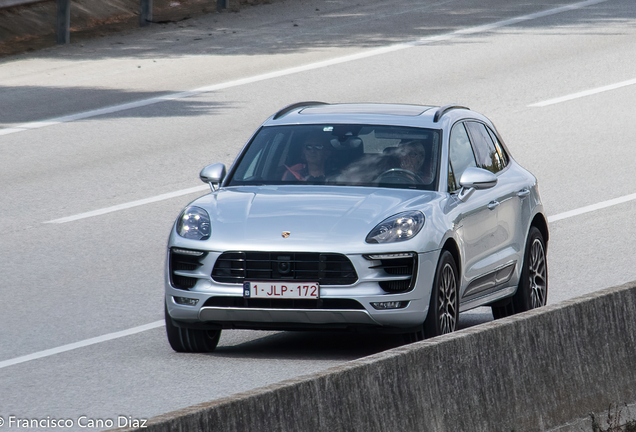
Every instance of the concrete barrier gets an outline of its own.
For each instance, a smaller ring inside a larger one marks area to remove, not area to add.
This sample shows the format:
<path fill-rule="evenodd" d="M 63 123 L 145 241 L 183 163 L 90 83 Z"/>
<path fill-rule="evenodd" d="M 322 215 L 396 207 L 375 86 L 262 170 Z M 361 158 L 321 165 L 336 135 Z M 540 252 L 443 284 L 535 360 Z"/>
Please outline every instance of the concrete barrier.
<path fill-rule="evenodd" d="M 290 380 L 242 394 L 197 405 L 150 419 L 145 429 L 118 429 L 153 431 L 213 431 L 234 432 L 257 431 L 361 431 L 509 432 L 544 431 L 592 431 L 588 412 L 605 412 L 611 404 L 629 404 L 622 414 L 624 420 L 634 419 L 636 396 L 636 282 L 635 282 L 500 320 L 462 330 L 452 334 L 386 351 L 311 375 Z"/>

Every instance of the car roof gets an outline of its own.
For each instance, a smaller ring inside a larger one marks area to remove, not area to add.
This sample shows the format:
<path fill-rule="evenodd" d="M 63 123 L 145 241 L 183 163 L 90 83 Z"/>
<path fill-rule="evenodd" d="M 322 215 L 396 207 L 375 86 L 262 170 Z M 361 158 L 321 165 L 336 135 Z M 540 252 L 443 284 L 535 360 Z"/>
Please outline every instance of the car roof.
<path fill-rule="evenodd" d="M 455 110 L 460 110 L 467 114 L 466 110 L 472 114 L 468 108 L 454 104 L 440 107 L 427 105 L 372 103 L 340 104 L 328 104 L 320 102 L 301 102 L 287 106 L 265 121 L 264 126 L 302 124 L 340 123 L 388 125 L 439 128 L 443 127 L 439 122 L 444 115 Z"/>

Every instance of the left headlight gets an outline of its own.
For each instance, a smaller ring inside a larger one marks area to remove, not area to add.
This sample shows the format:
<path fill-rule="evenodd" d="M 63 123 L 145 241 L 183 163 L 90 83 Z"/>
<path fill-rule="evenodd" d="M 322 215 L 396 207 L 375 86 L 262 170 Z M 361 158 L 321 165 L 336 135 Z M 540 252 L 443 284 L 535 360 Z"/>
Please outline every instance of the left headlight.
<path fill-rule="evenodd" d="M 188 239 L 201 240 L 209 239 L 211 232 L 210 218 L 208 212 L 201 208 L 192 206 L 186 208 L 182 213 L 178 220 L 177 227 L 177 232 L 180 236 Z"/>
<path fill-rule="evenodd" d="M 405 241 L 410 239 L 417 235 L 424 225 L 425 219 L 424 214 L 419 211 L 410 211 L 397 214 L 384 220 L 371 231 L 366 238 L 366 243 L 387 243 Z"/>

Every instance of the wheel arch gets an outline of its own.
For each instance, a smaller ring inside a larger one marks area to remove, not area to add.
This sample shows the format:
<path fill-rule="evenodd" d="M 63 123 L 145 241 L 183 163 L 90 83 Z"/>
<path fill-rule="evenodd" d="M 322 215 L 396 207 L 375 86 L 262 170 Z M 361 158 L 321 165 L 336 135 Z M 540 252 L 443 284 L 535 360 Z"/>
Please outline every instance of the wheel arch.
<path fill-rule="evenodd" d="M 547 221 L 545 217 L 542 213 L 537 213 L 534 217 L 532 221 L 530 227 L 534 226 L 540 231 L 542 235 L 547 249 L 547 245 L 549 240 L 549 233 Z"/>
<path fill-rule="evenodd" d="M 445 242 L 441 250 L 450 252 L 454 259 L 457 267 L 458 273 L 460 276 L 462 273 L 462 265 L 459 247 L 457 243 L 454 238 L 450 237 Z"/>

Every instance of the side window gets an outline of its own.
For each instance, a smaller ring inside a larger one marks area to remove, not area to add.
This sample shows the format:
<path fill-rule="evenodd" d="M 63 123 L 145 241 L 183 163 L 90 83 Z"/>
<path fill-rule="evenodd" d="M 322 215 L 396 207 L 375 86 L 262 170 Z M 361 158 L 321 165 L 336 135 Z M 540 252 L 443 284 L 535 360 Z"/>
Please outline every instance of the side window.
<path fill-rule="evenodd" d="M 453 126 L 450 136 L 449 157 L 450 162 L 448 183 L 449 187 L 449 192 L 459 189 L 459 181 L 464 170 L 469 167 L 476 167 L 475 157 L 465 128 L 463 123 L 458 123 Z"/>
<path fill-rule="evenodd" d="M 466 125 L 470 133 L 474 147 L 478 166 L 491 172 L 496 173 L 505 167 L 505 163 L 501 158 L 501 154 L 497 152 L 492 139 L 485 125 L 475 122 L 466 122 Z"/>
<path fill-rule="evenodd" d="M 500 158 L 500 159 L 502 163 L 502 169 L 506 166 L 508 165 L 508 157 L 496 134 L 489 128 L 487 128 L 488 132 L 494 143 L 495 149 Z"/>

